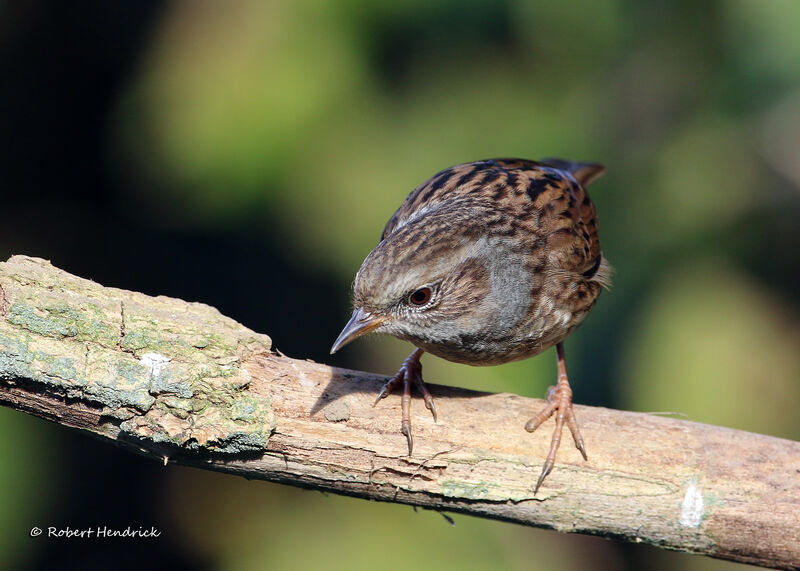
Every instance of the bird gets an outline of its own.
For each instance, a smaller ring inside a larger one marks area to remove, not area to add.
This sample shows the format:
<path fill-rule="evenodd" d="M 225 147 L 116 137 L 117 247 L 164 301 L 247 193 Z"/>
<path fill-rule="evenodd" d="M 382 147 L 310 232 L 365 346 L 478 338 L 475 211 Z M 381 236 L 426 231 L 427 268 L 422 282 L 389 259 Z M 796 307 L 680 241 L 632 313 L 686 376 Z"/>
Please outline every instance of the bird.
<path fill-rule="evenodd" d="M 553 468 L 565 422 L 584 461 L 588 459 L 572 405 L 572 390 L 567 376 L 563 342 L 584 320 L 604 287 L 610 286 L 611 268 L 600 248 L 596 209 L 585 188 L 606 171 L 604 165 L 557 159 L 534 160 L 501 158 L 459 164 L 441 171 L 413 190 L 387 222 L 376 247 L 365 258 L 353 281 L 353 313 L 331 348 L 331 355 L 355 339 L 369 333 L 384 333 L 412 343 L 417 348 L 405 359 L 397 374 L 384 385 L 373 406 L 395 390 L 401 388 L 401 433 L 406 436 L 410 456 L 413 451 L 410 409 L 412 386 L 420 392 L 426 407 L 437 421 L 435 403 L 423 380 L 420 358 L 425 352 L 453 362 L 477 366 L 490 366 L 528 358 L 556 346 L 557 382 L 547 392 L 547 405 L 523 426 L 530 433 L 555 414 L 555 427 L 534 495 Z"/>

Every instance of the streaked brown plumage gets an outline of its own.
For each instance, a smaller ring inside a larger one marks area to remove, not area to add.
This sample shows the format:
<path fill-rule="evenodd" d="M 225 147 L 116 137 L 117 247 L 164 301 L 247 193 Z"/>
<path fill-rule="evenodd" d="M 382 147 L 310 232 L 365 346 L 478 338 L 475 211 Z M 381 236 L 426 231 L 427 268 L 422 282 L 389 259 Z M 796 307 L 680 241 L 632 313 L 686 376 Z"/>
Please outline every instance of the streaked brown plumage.
<path fill-rule="evenodd" d="M 410 385 L 418 386 L 428 407 L 436 417 L 433 401 L 422 380 L 419 359 L 424 351 L 452 361 L 473 365 L 493 365 L 531 357 L 556 344 L 559 368 L 559 381 L 549 395 L 550 404 L 525 426 L 531 432 L 556 411 L 556 426 L 549 454 L 535 490 L 552 469 L 564 422 L 570 427 L 577 447 L 587 457 L 574 419 L 561 342 L 583 321 L 609 278 L 610 269 L 600 251 L 595 208 L 584 188 L 604 171 L 603 166 L 551 159 L 538 162 L 518 159 L 495 159 L 454 166 L 439 173 L 413 191 L 387 223 L 377 247 L 367 256 L 354 281 L 354 314 L 332 347 L 332 352 L 359 336 L 372 331 L 388 333 L 418 346 L 396 375 L 384 388 L 378 401 L 402 383 L 402 432 L 407 436 L 410 455 L 413 445 L 410 428 Z"/>

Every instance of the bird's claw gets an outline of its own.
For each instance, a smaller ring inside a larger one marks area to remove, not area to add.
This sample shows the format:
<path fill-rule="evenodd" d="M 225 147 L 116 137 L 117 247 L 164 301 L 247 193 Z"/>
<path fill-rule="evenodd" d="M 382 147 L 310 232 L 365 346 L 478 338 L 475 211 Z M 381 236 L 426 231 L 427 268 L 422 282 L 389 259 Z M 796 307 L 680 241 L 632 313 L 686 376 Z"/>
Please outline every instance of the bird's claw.
<path fill-rule="evenodd" d="M 399 372 L 383 386 L 381 391 L 373 403 L 374 408 L 382 399 L 386 398 L 403 379 L 404 375 L 404 370 L 401 368 L 400 372 Z"/>
<path fill-rule="evenodd" d="M 401 424 L 401 433 L 406 436 L 407 440 L 408 448 L 409 452 L 409 456 L 411 456 L 413 451 L 413 438 L 411 432 L 410 426 L 410 422 L 404 420 Z"/>
<path fill-rule="evenodd" d="M 548 405 L 540 412 L 526 423 L 525 428 L 528 432 L 532 432 L 556 413 L 556 424 L 551 441 L 551 445 L 540 475 L 534 490 L 535 495 L 545 479 L 551 472 L 555 462 L 556 453 L 560 444 L 563 427 L 566 422 L 570 430 L 576 447 L 581 453 L 584 460 L 588 460 L 583 440 L 578 427 L 572 404 L 572 391 L 567 378 L 564 362 L 563 349 L 559 343 L 557 347 L 558 357 L 559 377 L 557 385 L 549 387 L 547 394 Z"/>
<path fill-rule="evenodd" d="M 437 420 L 437 413 L 432 395 L 430 393 L 425 385 L 420 374 L 420 375 L 414 377 L 414 383 L 423 395 L 423 399 L 426 407 L 432 414 L 435 423 Z"/>
<path fill-rule="evenodd" d="M 402 384 L 403 388 L 401 403 L 402 416 L 401 427 L 401 433 L 406 436 L 410 456 L 413 450 L 413 439 L 411 431 L 410 413 L 411 391 L 412 383 L 421 392 L 426 407 L 432 414 L 435 423 L 437 419 L 437 413 L 432 396 L 425 385 L 421 372 L 422 368 L 419 360 L 423 352 L 421 349 L 416 349 L 409 357 L 405 359 L 398 373 L 385 384 L 373 404 L 374 406 Z"/>

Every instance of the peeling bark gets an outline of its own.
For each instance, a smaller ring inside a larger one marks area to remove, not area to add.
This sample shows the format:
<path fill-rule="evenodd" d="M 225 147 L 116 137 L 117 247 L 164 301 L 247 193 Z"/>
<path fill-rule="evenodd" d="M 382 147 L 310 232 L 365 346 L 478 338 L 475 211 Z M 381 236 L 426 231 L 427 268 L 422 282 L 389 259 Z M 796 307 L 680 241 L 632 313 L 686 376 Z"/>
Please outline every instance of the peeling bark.
<path fill-rule="evenodd" d="M 205 305 L 109 288 L 68 274 L 39 259 L 16 256 L 0 266 L 0 403 L 101 437 L 154 458 L 257 478 L 378 500 L 404 503 L 574 532 L 593 534 L 789 570 L 800 566 L 800 443 L 761 435 L 651 415 L 576 406 L 581 430 L 589 446 L 589 461 L 584 463 L 578 451 L 564 445 L 553 472 L 535 498 L 531 492 L 549 445 L 549 434 L 527 434 L 521 426 L 542 401 L 506 394 L 487 394 L 428 384 L 437 404 L 439 423 L 422 414 L 415 416 L 415 450 L 410 458 L 399 428 L 398 396 L 390 396 L 373 409 L 372 402 L 387 378 L 274 355 L 269 338 L 246 328 Z"/>

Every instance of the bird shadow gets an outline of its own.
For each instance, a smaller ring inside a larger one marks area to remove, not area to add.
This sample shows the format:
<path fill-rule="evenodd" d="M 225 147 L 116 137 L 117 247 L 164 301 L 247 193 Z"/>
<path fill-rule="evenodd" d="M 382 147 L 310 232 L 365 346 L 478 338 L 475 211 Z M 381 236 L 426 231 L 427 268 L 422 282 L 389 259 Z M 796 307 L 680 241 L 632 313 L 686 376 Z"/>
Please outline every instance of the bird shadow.
<path fill-rule="evenodd" d="M 324 387 L 311 408 L 310 414 L 313 415 L 334 404 L 341 399 L 350 395 L 372 395 L 372 399 L 378 399 L 385 384 L 394 377 L 390 376 L 335 367 L 331 367 L 329 376 Z M 435 398 L 457 397 L 464 398 L 472 398 L 485 396 L 493 393 L 476 391 L 445 385 L 434 384 L 426 381 L 425 384 L 431 394 Z M 415 386 L 412 390 L 412 399 L 423 397 Z M 402 388 L 398 387 L 391 394 L 398 394 L 402 392 Z"/>
<path fill-rule="evenodd" d="M 383 387 L 392 377 L 373 373 L 362 372 L 336 367 L 331 367 L 330 374 L 322 391 L 312 406 L 310 412 L 312 416 L 330 405 L 343 398 L 353 394 L 364 395 L 374 395 L 376 399 Z"/>

